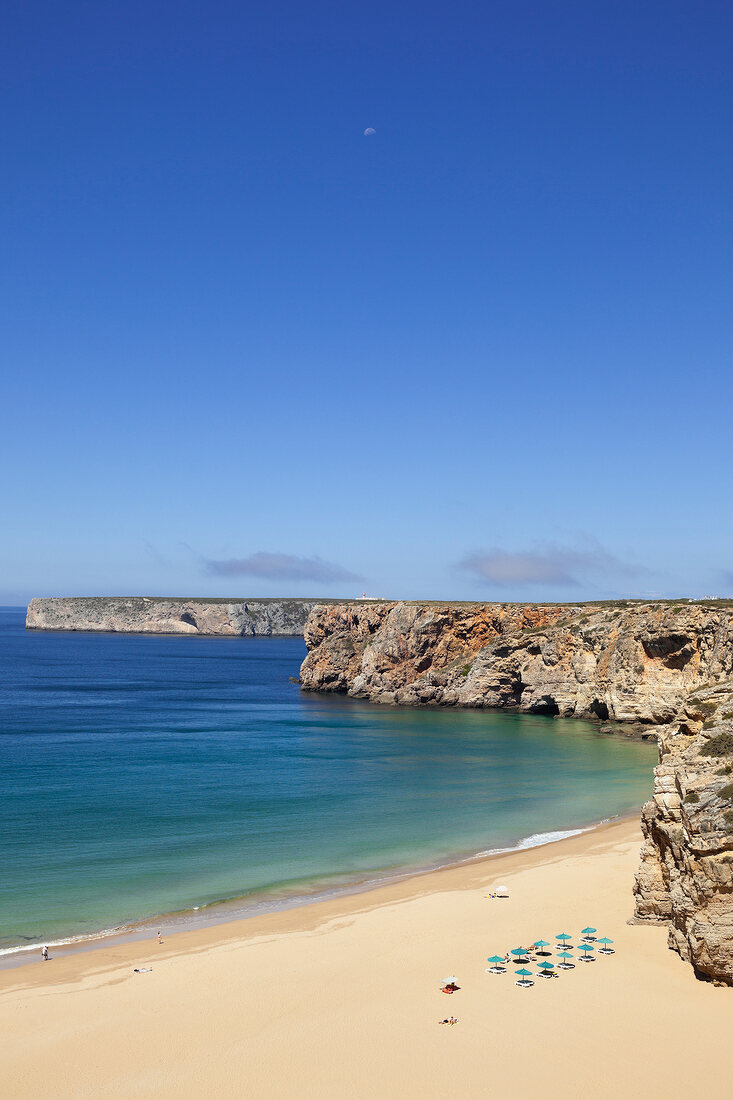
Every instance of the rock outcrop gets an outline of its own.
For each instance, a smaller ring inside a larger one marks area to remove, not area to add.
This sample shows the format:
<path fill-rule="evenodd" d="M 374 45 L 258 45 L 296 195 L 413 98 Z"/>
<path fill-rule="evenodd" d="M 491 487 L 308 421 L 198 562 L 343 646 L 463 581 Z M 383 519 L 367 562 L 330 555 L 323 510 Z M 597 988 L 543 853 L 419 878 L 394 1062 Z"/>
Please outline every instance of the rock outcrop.
<path fill-rule="evenodd" d="M 714 605 L 676 602 L 570 606 L 402 604 L 315 607 L 306 625 L 305 638 L 309 651 L 300 672 L 303 690 L 341 692 L 387 704 L 507 708 L 528 712 L 603 719 L 659 736 L 660 754 L 653 797 L 641 814 L 645 843 L 635 889 L 637 919 L 669 921 L 669 945 L 691 962 L 698 976 L 733 985 L 733 608 L 721 602 Z"/>
<path fill-rule="evenodd" d="M 698 691 L 684 703 L 674 721 L 659 728 L 660 763 L 655 770 L 654 795 L 642 810 L 642 828 L 645 839 L 635 885 L 636 919 L 643 921 L 669 922 L 669 945 L 692 964 L 698 977 L 733 985 L 733 683 L 729 679 Z"/>
<path fill-rule="evenodd" d="M 269 599 L 240 600 L 236 599 L 172 599 L 152 597 L 77 597 L 71 598 L 36 598 L 31 601 L 27 609 L 26 624 L 27 629 L 236 636 L 257 635 L 302 635 L 308 615 L 316 604 L 315 600 L 289 599 L 285 600 Z"/>
<path fill-rule="evenodd" d="M 670 720 L 693 689 L 714 677 L 731 674 L 733 663 L 733 611 L 690 604 L 634 604 L 626 606 L 408 604 L 400 603 L 366 607 L 356 604 L 315 608 L 306 625 L 305 638 L 309 651 L 300 673 L 305 690 L 338 691 L 384 703 L 513 708 L 522 711 L 656 724 Z"/>
<path fill-rule="evenodd" d="M 305 690 L 342 692 L 383 702 L 449 702 L 434 694 L 439 682 L 429 676 L 471 657 L 497 638 L 521 633 L 525 629 L 549 626 L 567 616 L 567 608 L 509 605 L 384 603 L 377 605 L 351 604 L 317 608 L 310 616 L 304 633 L 309 653 L 301 669 L 301 682 Z"/>

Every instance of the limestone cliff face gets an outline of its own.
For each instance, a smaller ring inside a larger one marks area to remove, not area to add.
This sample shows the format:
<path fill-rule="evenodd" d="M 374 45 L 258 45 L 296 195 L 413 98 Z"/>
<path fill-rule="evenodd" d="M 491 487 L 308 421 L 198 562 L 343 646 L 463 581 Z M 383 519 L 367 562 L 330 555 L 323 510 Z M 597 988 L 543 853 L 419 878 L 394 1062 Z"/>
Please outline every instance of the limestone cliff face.
<path fill-rule="evenodd" d="M 217 635 L 302 635 L 308 615 L 315 605 L 315 601 L 295 600 L 270 600 L 170 599 L 150 597 L 94 597 L 90 598 L 38 598 L 31 601 L 27 610 L 26 625 L 27 629 Z"/>
<path fill-rule="evenodd" d="M 309 653 L 301 669 L 301 681 L 305 690 L 342 692 L 389 702 L 422 701 L 398 697 L 429 673 L 444 669 L 456 660 L 471 657 L 495 639 L 527 629 L 551 625 L 567 614 L 567 608 L 461 604 L 456 605 L 386 603 L 378 605 L 351 604 L 317 608 L 309 618 L 304 634 Z"/>
<path fill-rule="evenodd" d="M 510 708 L 528 712 L 599 718 L 639 724 L 659 734 L 660 754 L 653 798 L 641 815 L 645 844 L 635 889 L 637 918 L 670 921 L 669 944 L 692 963 L 698 976 L 733 985 L 733 611 L 722 605 L 636 603 L 625 606 L 592 607 L 503 605 L 386 604 L 375 608 L 350 605 L 315 608 L 304 630 L 309 652 L 300 671 L 304 690 L 342 692 L 388 704 Z M 718 757 L 705 756 L 705 744 L 720 733 Z"/>
<path fill-rule="evenodd" d="M 625 608 L 590 609 L 570 606 L 389 604 L 367 608 L 349 605 L 316 608 L 307 622 L 305 637 L 309 651 L 300 673 L 305 690 L 339 691 L 385 703 L 455 705 L 469 707 L 509 707 L 528 712 L 597 717 L 655 724 L 670 720 L 693 689 L 715 676 L 730 674 L 733 664 L 733 612 L 696 605 L 635 604 Z"/>
<path fill-rule="evenodd" d="M 654 796 L 641 813 L 645 841 L 635 887 L 637 919 L 669 922 L 669 945 L 692 964 L 698 976 L 733 985 L 733 683 L 729 679 L 697 692 L 683 706 L 675 720 L 659 729 L 660 762 L 655 771 Z"/>

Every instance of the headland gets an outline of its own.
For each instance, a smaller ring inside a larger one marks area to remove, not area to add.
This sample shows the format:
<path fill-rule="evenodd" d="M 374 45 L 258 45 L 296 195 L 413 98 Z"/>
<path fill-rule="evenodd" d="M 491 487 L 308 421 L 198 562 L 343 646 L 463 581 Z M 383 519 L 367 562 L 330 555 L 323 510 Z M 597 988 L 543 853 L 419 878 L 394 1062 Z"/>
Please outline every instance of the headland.
<path fill-rule="evenodd" d="M 299 598 L 211 598 L 126 596 L 128 597 L 42 597 L 32 599 L 27 610 L 26 629 L 40 630 L 228 636 L 302 635 L 309 614 L 317 604 L 331 602 Z"/>

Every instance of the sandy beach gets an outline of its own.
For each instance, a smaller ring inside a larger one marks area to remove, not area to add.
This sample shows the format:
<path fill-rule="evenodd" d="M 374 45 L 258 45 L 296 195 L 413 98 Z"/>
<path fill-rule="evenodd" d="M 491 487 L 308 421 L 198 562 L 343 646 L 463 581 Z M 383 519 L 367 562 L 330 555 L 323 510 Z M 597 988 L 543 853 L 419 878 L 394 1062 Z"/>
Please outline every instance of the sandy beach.
<path fill-rule="evenodd" d="M 164 937 L 164 943 L 133 941 L 0 973 L 0 1028 L 4 1039 L 0 1094 L 11 1098 L 198 1097 L 336 1098 L 469 1096 L 678 1097 L 720 1088 L 721 1060 L 704 1052 L 726 1051 L 733 1024 L 733 991 L 697 982 L 689 966 L 667 949 L 665 928 L 627 925 L 632 909 L 631 890 L 641 839 L 636 821 L 622 821 L 544 847 L 500 855 L 387 885 L 371 892 L 204 930 Z M 575 936 L 588 923 L 615 941 L 616 953 L 525 989 L 515 987 L 513 969 L 501 977 L 485 973 L 487 956 L 566 930 Z M 439 991 L 443 978 L 455 974 L 461 991 L 449 997 Z M 500 882 L 510 888 L 508 901 L 484 896 Z M 450 1014 L 459 1018 L 456 1027 L 438 1026 Z"/>

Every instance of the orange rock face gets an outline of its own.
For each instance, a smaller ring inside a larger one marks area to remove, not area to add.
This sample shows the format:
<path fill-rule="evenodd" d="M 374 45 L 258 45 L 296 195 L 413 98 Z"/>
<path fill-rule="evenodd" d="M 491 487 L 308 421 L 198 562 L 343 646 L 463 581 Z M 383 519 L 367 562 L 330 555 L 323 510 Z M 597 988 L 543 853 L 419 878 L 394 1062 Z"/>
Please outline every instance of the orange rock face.
<path fill-rule="evenodd" d="M 303 689 L 318 691 L 347 691 L 351 694 L 373 697 L 398 691 L 429 672 L 446 668 L 455 662 L 468 661 L 481 649 L 504 635 L 515 635 L 527 629 L 550 627 L 570 614 L 568 607 L 500 604 L 417 604 L 396 603 L 375 605 L 351 604 L 316 608 L 310 615 L 304 634 L 309 653 L 300 671 Z"/>

